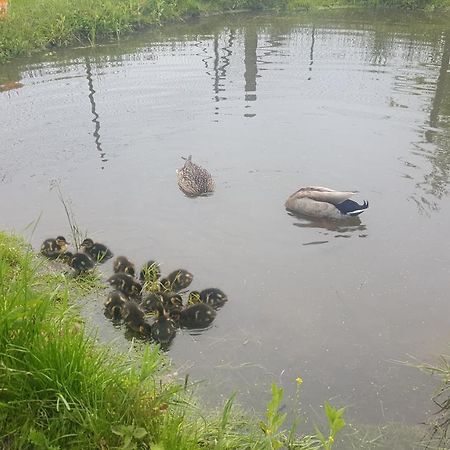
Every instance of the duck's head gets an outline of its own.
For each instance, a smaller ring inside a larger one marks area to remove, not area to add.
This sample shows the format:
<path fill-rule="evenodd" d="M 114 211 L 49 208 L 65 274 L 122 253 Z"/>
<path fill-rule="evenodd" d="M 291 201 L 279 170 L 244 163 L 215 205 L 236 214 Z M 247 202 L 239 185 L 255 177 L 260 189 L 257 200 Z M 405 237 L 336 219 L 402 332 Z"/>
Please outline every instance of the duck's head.
<path fill-rule="evenodd" d="M 85 238 L 81 244 L 81 247 L 87 249 L 89 249 L 93 247 L 94 243 L 92 239 L 88 238 Z"/>
<path fill-rule="evenodd" d="M 58 247 L 62 250 L 64 250 L 68 247 L 69 243 L 69 242 L 66 241 L 65 237 L 61 236 L 57 236 L 59 237 L 56 237 L 56 243 Z"/>

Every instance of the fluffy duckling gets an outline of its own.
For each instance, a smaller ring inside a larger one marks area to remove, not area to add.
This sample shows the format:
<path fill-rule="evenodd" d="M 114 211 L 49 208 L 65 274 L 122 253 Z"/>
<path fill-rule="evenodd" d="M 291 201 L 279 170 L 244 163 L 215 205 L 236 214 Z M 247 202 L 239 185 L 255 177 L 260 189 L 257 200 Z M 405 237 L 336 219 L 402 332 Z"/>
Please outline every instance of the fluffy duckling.
<path fill-rule="evenodd" d="M 70 252 L 66 252 L 59 257 L 65 262 L 72 268 L 75 270 L 75 276 L 83 274 L 93 269 L 94 269 L 95 265 L 94 261 L 87 255 L 83 253 L 77 253 L 73 254 Z"/>
<path fill-rule="evenodd" d="M 295 213 L 314 218 L 343 219 L 361 214 L 364 210 L 368 208 L 369 204 L 366 200 L 361 204 L 349 199 L 352 196 L 357 192 L 353 191 L 337 191 L 325 187 L 315 186 L 301 188 L 294 193 L 286 200 L 285 205 L 286 209 Z"/>
<path fill-rule="evenodd" d="M 81 247 L 87 255 L 88 254 L 95 261 L 101 263 L 112 257 L 113 253 L 109 249 L 109 248 L 104 245 L 100 243 L 94 243 L 92 239 L 87 238 L 81 243 Z"/>
<path fill-rule="evenodd" d="M 142 283 L 154 283 L 159 279 L 161 274 L 160 271 L 159 265 L 156 261 L 150 260 L 144 264 L 140 272 L 140 274 L 139 278 Z"/>
<path fill-rule="evenodd" d="M 166 277 L 161 279 L 161 284 L 165 289 L 170 290 L 177 292 L 188 287 L 191 283 L 193 279 L 193 274 L 183 269 L 179 269 L 172 272 Z"/>
<path fill-rule="evenodd" d="M 181 169 L 177 170 L 178 185 L 180 189 L 186 196 L 193 197 L 207 194 L 214 192 L 214 182 L 212 176 L 207 170 L 192 162 L 192 154 L 188 158 L 184 158 L 185 162 L 184 166 Z"/>
<path fill-rule="evenodd" d="M 199 301 L 203 303 L 207 304 L 216 310 L 222 307 L 228 300 L 228 299 L 225 293 L 219 289 L 215 288 L 207 288 L 200 292 L 196 291 L 192 291 L 189 295 L 188 303 L 196 303 Z"/>
<path fill-rule="evenodd" d="M 154 340 L 162 345 L 166 345 L 170 343 L 174 337 L 176 333 L 176 327 L 174 323 L 168 316 L 163 306 L 159 304 L 157 311 L 157 317 L 151 326 L 152 336 Z"/>
<path fill-rule="evenodd" d="M 158 307 L 163 305 L 164 300 L 164 296 L 159 292 L 151 292 L 145 296 L 142 300 L 140 304 L 141 308 L 147 313 L 154 313 L 158 311 Z"/>
<path fill-rule="evenodd" d="M 143 310 L 134 302 L 128 301 L 121 308 L 121 314 L 124 322 L 128 328 L 140 334 L 144 337 L 150 338 L 152 335 L 152 328 L 150 324 L 145 320 L 145 315 Z"/>
<path fill-rule="evenodd" d="M 198 303 L 194 303 L 187 307 L 179 313 L 179 322 L 181 327 L 192 329 L 199 329 L 208 327 L 212 323 L 216 316 L 216 311 L 212 307 L 205 303 L 200 302 Z M 192 298 L 190 301 L 197 301 Z"/>
<path fill-rule="evenodd" d="M 117 273 L 108 278 L 107 282 L 116 289 L 122 292 L 129 297 L 140 298 L 142 290 L 142 285 L 138 282 L 131 276 L 125 273 Z"/>
<path fill-rule="evenodd" d="M 55 259 L 62 254 L 67 250 L 69 244 L 63 236 L 59 236 L 55 238 L 57 239 L 52 238 L 46 239 L 42 244 L 40 250 L 41 254 L 46 257 L 50 259 Z"/>
<path fill-rule="evenodd" d="M 110 319 L 117 320 L 122 319 L 122 311 L 124 307 L 128 300 L 126 296 L 122 292 L 118 291 L 113 291 L 109 293 L 107 298 L 104 304 L 105 308 L 105 316 Z"/>
<path fill-rule="evenodd" d="M 129 261 L 125 256 L 118 256 L 115 260 L 113 264 L 113 267 L 114 273 L 125 273 L 129 275 L 134 277 L 135 273 L 135 269 L 134 264 Z"/>

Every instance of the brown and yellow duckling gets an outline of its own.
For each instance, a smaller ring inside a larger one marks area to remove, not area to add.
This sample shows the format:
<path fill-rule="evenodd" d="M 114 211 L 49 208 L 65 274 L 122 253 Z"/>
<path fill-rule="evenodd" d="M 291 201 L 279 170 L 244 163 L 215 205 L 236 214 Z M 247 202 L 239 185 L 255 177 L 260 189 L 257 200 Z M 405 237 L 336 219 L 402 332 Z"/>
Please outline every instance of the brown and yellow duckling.
<path fill-rule="evenodd" d="M 157 309 L 157 316 L 151 327 L 152 338 L 157 342 L 164 346 L 169 344 L 175 336 L 176 332 L 176 326 L 167 313 L 162 305 L 159 305 Z"/>
<path fill-rule="evenodd" d="M 129 259 L 124 256 L 118 256 L 115 260 L 113 264 L 113 269 L 114 273 L 125 273 L 129 275 L 134 277 L 135 273 L 135 267 L 133 263 L 128 260 Z"/>
<path fill-rule="evenodd" d="M 188 303 L 194 303 L 199 301 L 203 303 L 207 304 L 216 310 L 222 307 L 228 300 L 228 299 L 225 293 L 219 289 L 215 288 L 208 288 L 201 291 L 190 291 Z"/>
<path fill-rule="evenodd" d="M 192 329 L 201 329 L 206 328 L 212 323 L 216 316 L 216 311 L 212 307 L 207 304 L 193 298 L 190 299 L 191 304 L 184 309 L 179 312 L 178 321 L 181 327 Z M 193 304 L 192 302 L 198 302 Z"/>
<path fill-rule="evenodd" d="M 131 301 L 127 301 L 121 308 L 121 315 L 123 320 L 127 327 L 133 331 L 139 333 L 143 337 L 150 338 L 152 335 L 152 327 L 145 319 L 145 314 L 143 310 L 135 303 Z"/>
<path fill-rule="evenodd" d="M 188 287 L 192 282 L 193 278 L 193 274 L 183 269 L 179 269 L 172 272 L 166 277 L 161 279 L 160 282 L 164 289 L 172 291 L 177 292 Z"/>
<path fill-rule="evenodd" d="M 67 251 L 60 256 L 60 259 L 67 263 L 70 267 L 74 269 L 75 273 L 74 275 L 76 276 L 84 274 L 89 271 L 94 269 L 95 265 L 94 261 L 87 255 L 83 253 L 77 253 L 73 254 Z"/>
<path fill-rule="evenodd" d="M 150 292 L 144 297 L 140 303 L 141 308 L 147 313 L 155 313 L 159 310 L 158 309 L 159 306 L 163 306 L 164 298 L 163 294 L 160 292 Z"/>
<path fill-rule="evenodd" d="M 87 238 L 81 243 L 81 247 L 84 251 L 87 254 L 95 261 L 99 263 L 105 262 L 106 260 L 112 258 L 113 254 L 109 248 L 104 245 L 100 243 L 95 243 L 91 238 Z"/>
<path fill-rule="evenodd" d="M 129 297 L 132 297 L 137 299 L 141 299 L 142 286 L 139 282 L 135 280 L 132 276 L 125 273 L 117 273 L 108 278 L 107 282 L 116 289 L 122 292 Z"/>
<path fill-rule="evenodd" d="M 51 238 L 44 240 L 41 246 L 40 251 L 42 255 L 50 259 L 55 259 L 65 252 L 66 252 L 69 244 L 63 236 L 59 236 L 55 238 Z"/>
<path fill-rule="evenodd" d="M 178 185 L 181 191 L 187 196 L 194 197 L 202 195 L 206 195 L 214 191 L 214 182 L 212 176 L 207 170 L 192 162 L 192 154 L 188 158 L 184 158 L 185 163 L 181 169 L 177 170 Z"/>
<path fill-rule="evenodd" d="M 154 283 L 160 278 L 161 274 L 160 270 L 159 265 L 156 261 L 150 260 L 145 263 L 141 269 L 139 278 L 142 283 Z"/>
<path fill-rule="evenodd" d="M 128 298 L 121 292 L 116 290 L 109 293 L 107 298 L 104 304 L 105 308 L 105 316 L 110 319 L 117 320 L 122 319 L 122 312 L 125 305 L 128 301 Z"/>

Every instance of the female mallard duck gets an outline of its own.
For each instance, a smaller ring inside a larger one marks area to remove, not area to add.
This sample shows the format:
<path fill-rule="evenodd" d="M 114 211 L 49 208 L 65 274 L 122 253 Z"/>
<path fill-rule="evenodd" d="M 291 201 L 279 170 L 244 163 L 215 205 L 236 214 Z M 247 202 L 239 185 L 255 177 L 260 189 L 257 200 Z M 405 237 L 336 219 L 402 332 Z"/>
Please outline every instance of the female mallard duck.
<path fill-rule="evenodd" d="M 95 267 L 94 261 L 87 255 L 83 253 L 77 253 L 73 254 L 70 252 L 64 252 L 60 257 L 63 261 L 67 263 L 69 266 L 75 270 L 75 276 L 83 274 L 91 270 Z"/>
<path fill-rule="evenodd" d="M 62 254 L 67 250 L 69 244 L 63 236 L 57 236 L 59 237 L 46 239 L 42 244 L 40 251 L 42 255 L 50 259 L 55 259 Z"/>
<path fill-rule="evenodd" d="M 365 200 L 362 205 L 348 198 L 357 193 L 353 191 L 337 191 L 324 187 L 313 186 L 301 188 L 291 195 L 285 203 L 286 209 L 295 213 L 315 218 L 320 218 L 341 219 L 359 215 L 370 205 Z"/>
<path fill-rule="evenodd" d="M 193 279 L 193 274 L 183 269 L 179 269 L 172 272 L 166 277 L 160 280 L 161 284 L 165 289 L 177 292 L 188 287 L 191 283 Z"/>
<path fill-rule="evenodd" d="M 199 301 L 208 305 L 215 309 L 221 308 L 228 300 L 228 299 L 225 293 L 219 289 L 215 288 L 207 288 L 200 292 L 196 291 L 190 291 L 188 302 L 191 303 L 195 303 Z"/>
<path fill-rule="evenodd" d="M 144 264 L 141 270 L 139 278 L 142 283 L 152 283 L 157 281 L 161 275 L 159 265 L 156 261 L 150 260 Z"/>
<path fill-rule="evenodd" d="M 169 317 L 163 306 L 159 305 L 157 309 L 157 317 L 151 326 L 152 332 L 152 336 L 155 341 L 163 345 L 166 345 L 170 343 L 174 337 L 176 333 L 176 327 L 173 321 Z"/>
<path fill-rule="evenodd" d="M 86 238 L 81 244 L 81 248 L 84 249 L 85 253 L 89 255 L 95 261 L 101 263 L 112 257 L 113 253 L 109 249 L 109 248 L 104 245 L 100 243 L 94 243 L 92 239 Z"/>
<path fill-rule="evenodd" d="M 187 158 L 182 157 L 185 161 L 185 164 L 181 169 L 177 170 L 178 184 L 179 188 L 185 195 L 193 197 L 207 194 L 214 192 L 214 182 L 210 173 L 205 169 L 192 162 L 192 154 Z"/>
<path fill-rule="evenodd" d="M 114 273 L 125 273 L 131 276 L 135 276 L 135 269 L 134 264 L 129 261 L 125 256 L 118 256 L 115 260 L 113 264 L 113 267 Z"/>
<path fill-rule="evenodd" d="M 109 293 L 107 298 L 104 304 L 105 308 L 105 316 L 110 319 L 117 320 L 122 319 L 122 312 L 125 305 L 128 300 L 126 296 L 122 292 L 118 291 L 113 291 Z"/>
<path fill-rule="evenodd" d="M 142 285 L 138 282 L 131 276 L 125 273 L 117 273 L 108 278 L 107 282 L 116 289 L 124 293 L 125 295 L 139 299 L 141 296 L 142 289 Z"/>

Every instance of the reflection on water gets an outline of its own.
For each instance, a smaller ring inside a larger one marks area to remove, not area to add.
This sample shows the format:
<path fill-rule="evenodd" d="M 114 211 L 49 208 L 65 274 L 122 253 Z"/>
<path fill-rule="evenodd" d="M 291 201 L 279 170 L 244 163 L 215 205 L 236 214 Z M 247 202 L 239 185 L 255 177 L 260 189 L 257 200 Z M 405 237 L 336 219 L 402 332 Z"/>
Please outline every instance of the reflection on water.
<path fill-rule="evenodd" d="M 48 189 L 50 180 L 58 178 L 73 207 L 78 223 L 94 237 L 139 264 L 155 258 L 165 274 L 184 266 L 194 274 L 193 289 L 222 288 L 231 299 L 211 328 L 195 336 L 182 330 L 168 352 L 177 366 L 190 367 L 191 377 L 215 381 L 205 384 L 206 397 L 216 399 L 238 389 L 241 402 L 262 409 L 272 380 L 283 384 L 287 398 L 295 399 L 295 378 L 303 377 L 302 404 L 305 410 L 317 410 L 327 397 L 337 405 L 350 405 L 348 416 L 364 422 L 404 421 L 418 424 L 429 412 L 430 380 L 424 375 L 392 361 L 405 361 L 407 355 L 432 360 L 447 346 L 450 305 L 447 298 L 450 255 L 447 236 L 450 217 L 448 194 L 450 159 L 449 23 L 442 17 L 402 14 L 340 11 L 288 17 L 234 15 L 154 30 L 96 48 L 72 49 L 21 59 L 0 68 L 0 84 L 25 87 L 0 93 L 1 138 L 0 143 L 1 228 L 20 230 L 43 213 L 32 240 L 35 247 L 49 235 L 64 234 L 68 227 L 59 203 Z M 372 203 L 365 216 L 342 223 L 288 216 L 283 207 L 285 198 L 300 184 L 357 187 Z M 175 173 L 182 155 L 189 155 L 210 169 L 217 185 L 214 197 L 190 199 L 179 195 Z M 103 316 L 103 299 L 91 299 L 82 309 L 88 323 L 99 326 L 99 338 L 126 350 L 130 344 Z"/>

